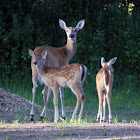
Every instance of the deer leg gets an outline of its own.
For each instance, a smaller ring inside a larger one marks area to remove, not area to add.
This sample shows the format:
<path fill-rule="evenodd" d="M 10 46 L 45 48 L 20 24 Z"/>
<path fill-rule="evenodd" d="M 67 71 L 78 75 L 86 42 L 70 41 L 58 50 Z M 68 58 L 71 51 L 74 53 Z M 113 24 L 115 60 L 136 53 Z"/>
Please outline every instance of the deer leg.
<path fill-rule="evenodd" d="M 111 109 L 110 102 L 110 97 L 111 96 L 107 95 L 107 100 L 109 113 L 109 123 L 113 122 L 112 121 Z"/>
<path fill-rule="evenodd" d="M 69 86 L 73 92 L 76 96 L 77 97 L 77 101 L 76 106 L 72 115 L 71 121 L 72 123 L 75 117 L 80 104 L 81 98 L 81 94 L 82 94 L 80 90 L 79 90 L 77 86 L 73 85 L 74 86 Z"/>
<path fill-rule="evenodd" d="M 64 90 L 61 86 L 59 89 L 60 93 L 61 104 L 62 112 L 62 119 L 66 120 L 65 119 L 65 115 L 66 116 L 64 109 Z"/>
<path fill-rule="evenodd" d="M 106 119 L 105 116 L 106 104 L 106 98 L 104 93 L 103 95 L 103 119 L 104 123 Z"/>
<path fill-rule="evenodd" d="M 79 118 L 78 119 L 80 123 L 80 119 L 81 120 L 84 107 L 85 101 L 85 94 L 83 90 L 82 86 L 80 86 L 80 90 L 82 94 L 81 99 L 81 109 L 79 114 Z"/>
<path fill-rule="evenodd" d="M 56 88 L 52 88 L 53 93 L 53 97 L 54 109 L 54 113 L 55 111 L 54 116 L 54 120 L 55 124 L 59 119 L 59 115 L 58 104 L 58 87 L 54 87 Z"/>
<path fill-rule="evenodd" d="M 40 116 L 40 120 L 41 120 L 45 117 L 47 116 L 47 105 L 48 99 L 47 101 L 48 96 L 47 91 L 48 93 L 48 87 L 46 85 L 43 91 L 42 91 L 44 103 L 44 107 L 42 112 Z"/>
<path fill-rule="evenodd" d="M 30 114 L 30 120 L 33 121 L 34 119 L 33 120 L 34 114 L 34 105 L 36 92 L 37 84 L 38 79 L 37 72 L 35 76 L 32 76 L 32 81 L 33 85 L 32 92 L 33 97 L 32 100 L 32 106 Z"/>
<path fill-rule="evenodd" d="M 81 102 L 81 109 L 79 114 L 79 118 L 78 119 L 80 123 L 80 119 L 81 120 L 84 107 L 85 101 L 85 95 L 82 95 Z"/>
<path fill-rule="evenodd" d="M 50 99 L 51 95 L 51 89 L 52 88 L 48 87 L 47 98 L 47 104 L 49 99 Z"/>
<path fill-rule="evenodd" d="M 72 115 L 71 121 L 72 123 L 75 117 L 80 104 L 80 97 L 77 96 L 77 101 L 76 106 Z"/>
<path fill-rule="evenodd" d="M 45 86 L 44 90 L 42 91 L 42 94 L 43 94 L 43 99 L 45 99 L 46 100 L 46 103 L 44 102 L 44 107 L 43 110 L 40 116 L 40 120 L 42 120 L 43 118 L 47 116 L 47 104 L 50 97 L 51 96 L 51 88 L 49 88 L 49 87 Z M 45 106 L 46 106 L 46 111 L 45 111 Z M 46 99 L 44 97 L 46 97 Z M 45 94 L 45 96 L 44 95 Z M 45 113 L 46 112 L 46 113 Z"/>
<path fill-rule="evenodd" d="M 99 103 L 99 107 L 97 117 L 97 122 L 98 122 L 100 118 L 100 123 L 101 123 L 103 119 L 102 116 L 102 102 L 103 104 L 102 92 L 100 91 L 98 91 Z"/>

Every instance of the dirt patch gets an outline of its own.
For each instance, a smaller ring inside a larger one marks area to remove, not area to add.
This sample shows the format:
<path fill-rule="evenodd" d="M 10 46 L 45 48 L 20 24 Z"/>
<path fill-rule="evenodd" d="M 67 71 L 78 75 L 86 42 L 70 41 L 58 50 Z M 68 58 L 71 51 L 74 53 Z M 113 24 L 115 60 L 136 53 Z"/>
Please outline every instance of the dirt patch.
<path fill-rule="evenodd" d="M 124 124 L 118 123 L 120 124 L 112 124 L 104 123 L 100 124 L 98 123 L 90 124 L 88 123 L 84 125 L 86 126 L 73 126 L 62 123 L 55 124 L 53 123 L 48 123 L 44 124 L 23 124 L 13 125 L 15 124 L 10 125 L 6 124 L 0 125 L 0 139 L 3 140 L 7 138 L 8 139 L 13 140 L 17 139 L 19 140 L 24 139 L 28 140 L 32 139 L 36 140 L 41 139 L 39 140 L 61 139 L 59 140 L 68 139 L 80 139 L 78 140 L 85 139 L 106 139 L 104 140 L 111 139 L 140 139 L 140 125 Z"/>
<path fill-rule="evenodd" d="M 113 124 L 105 123 L 99 124 L 101 123 L 89 123 L 79 124 L 75 126 L 75 124 L 63 123 L 53 123 L 53 118 L 51 122 L 52 123 L 33 122 L 32 124 L 29 120 L 24 122 L 23 120 L 19 123 L 13 123 L 13 121 L 9 121 L 9 120 L 13 120 L 13 112 L 23 112 L 28 109 L 30 110 L 31 108 L 31 102 L 21 97 L 7 92 L 2 89 L 0 89 L 0 140 L 24 140 L 22 139 L 31 140 L 29 139 L 38 140 L 47 140 L 54 139 L 63 140 L 68 139 L 72 140 L 75 139 L 79 140 L 84 139 L 102 139 L 106 140 L 113 139 L 140 139 L 140 124 L 122 123 Z M 64 109 L 67 111 L 65 112 L 72 114 L 74 108 L 68 107 Z M 42 110 L 42 106 L 35 105 L 36 110 Z M 4 119 L 7 120 L 5 124 L 3 121 Z M 6 116 L 2 117 L 3 114 L 7 114 Z M 53 110 L 51 110 L 52 112 L 53 114 Z"/>
<path fill-rule="evenodd" d="M 32 104 L 31 101 L 28 100 L 23 98 L 23 97 L 13 94 L 10 93 L 0 88 L 0 115 L 7 114 L 13 114 L 14 111 L 14 113 L 16 112 L 20 112 L 22 110 L 26 110 L 31 109 Z M 42 107 L 38 105 L 35 104 L 35 108 L 36 110 L 40 110 Z"/>

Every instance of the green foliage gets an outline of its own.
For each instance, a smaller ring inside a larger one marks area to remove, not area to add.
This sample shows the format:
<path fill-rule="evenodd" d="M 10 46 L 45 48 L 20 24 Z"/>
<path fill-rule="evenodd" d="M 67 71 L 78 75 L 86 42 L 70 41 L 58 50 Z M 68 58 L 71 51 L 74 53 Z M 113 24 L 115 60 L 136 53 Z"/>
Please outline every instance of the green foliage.
<path fill-rule="evenodd" d="M 120 121 L 121 119 L 124 123 L 124 120 L 128 121 L 137 120 L 135 119 L 140 120 L 139 114 L 140 106 L 140 100 L 139 96 L 140 92 L 139 83 L 138 77 L 130 75 L 120 75 L 118 76 L 115 74 L 114 82 L 112 91 L 111 96 L 111 106 L 113 118 L 113 122 L 116 123 Z M 7 76 L 7 74 L 0 75 L 0 87 L 4 88 L 5 89 L 11 93 L 14 93 L 19 95 L 27 99 L 32 101 L 32 87 L 31 74 L 29 73 L 25 75 L 27 76 L 21 76 L 20 74 L 10 75 L 12 76 Z M 95 122 L 98 109 L 98 101 L 99 103 L 97 91 L 96 89 L 95 76 L 92 72 L 87 77 L 85 82 L 84 84 L 85 98 L 84 115 L 83 113 L 84 122 L 88 121 L 91 122 Z M 70 117 L 68 120 L 70 120 L 71 116 L 73 111 L 76 104 L 76 97 L 69 88 L 65 88 L 64 95 L 64 101 L 66 109 L 64 110 L 69 110 L 71 113 L 66 117 Z M 39 86 L 39 83 L 38 85 L 37 92 L 36 94 L 35 103 L 38 104 L 42 105 L 42 109 L 44 104 L 43 101 L 42 91 L 44 87 L 45 86 Z M 53 95 L 51 95 L 51 97 L 48 103 L 48 108 L 51 109 L 53 108 Z M 15 114 L 14 120 L 20 120 L 20 117 Z M 60 98 L 58 98 L 59 108 L 61 112 L 61 109 Z M 54 116 L 53 112 L 48 111 L 50 117 L 50 113 L 52 113 L 52 117 Z M 107 107 L 106 105 L 106 110 L 108 111 Z M 25 113 L 29 115 L 29 112 Z M 25 115 L 20 115 L 23 117 Z M 41 114 L 41 110 L 39 110 Z M 18 81 L 17 79 L 18 76 Z"/>
<path fill-rule="evenodd" d="M 118 57 L 117 63 L 115 66 L 120 74 L 124 69 L 128 72 L 139 74 L 139 69 L 140 65 L 139 61 L 140 51 L 140 17 L 139 2 L 131 0 L 127 1 L 108 1 L 100 0 L 102 1 L 90 0 L 78 0 L 80 1 L 75 0 L 71 1 L 67 0 L 62 1 L 58 0 L 38 0 L 14 1 L 4 0 L 0 1 L 0 43 L 1 41 L 0 50 L 0 57 L 1 63 L 0 70 L 5 71 L 10 74 L 14 71 L 21 71 L 25 74 L 25 69 L 29 70 L 30 66 L 30 58 L 28 54 L 28 48 L 34 49 L 36 46 L 41 45 L 53 46 L 57 47 L 64 46 L 66 42 L 66 36 L 64 31 L 59 27 L 58 20 L 62 19 L 66 22 L 68 26 L 75 26 L 80 19 L 85 19 L 86 23 L 85 27 L 78 33 L 78 40 L 77 38 L 78 49 L 76 54 L 72 60 L 71 63 L 79 62 L 85 64 L 90 72 L 95 72 L 99 70 L 100 66 L 100 60 L 103 55 L 107 61 L 108 60 L 116 56 Z M 131 15 L 128 13 L 129 3 L 133 2 L 134 6 L 132 10 Z"/>

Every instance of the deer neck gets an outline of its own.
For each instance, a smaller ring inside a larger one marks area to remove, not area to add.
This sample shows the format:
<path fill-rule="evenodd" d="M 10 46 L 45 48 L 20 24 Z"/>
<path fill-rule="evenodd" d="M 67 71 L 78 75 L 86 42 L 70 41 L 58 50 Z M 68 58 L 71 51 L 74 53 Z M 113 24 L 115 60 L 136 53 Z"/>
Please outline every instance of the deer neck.
<path fill-rule="evenodd" d="M 43 65 L 40 65 L 36 66 L 37 70 L 38 73 L 40 77 L 44 76 L 45 72 L 45 65 L 41 64 Z"/>
<path fill-rule="evenodd" d="M 68 60 L 72 59 L 76 52 L 77 48 L 76 40 L 69 40 L 67 37 L 67 43 L 64 48 L 67 56 Z"/>

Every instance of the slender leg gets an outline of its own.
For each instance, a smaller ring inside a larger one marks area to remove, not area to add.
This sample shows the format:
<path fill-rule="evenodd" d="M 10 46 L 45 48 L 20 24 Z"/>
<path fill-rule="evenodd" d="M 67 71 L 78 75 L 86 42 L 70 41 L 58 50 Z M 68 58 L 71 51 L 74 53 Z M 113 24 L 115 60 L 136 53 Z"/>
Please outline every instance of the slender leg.
<path fill-rule="evenodd" d="M 113 122 L 112 121 L 111 109 L 110 104 L 110 96 L 108 94 L 107 99 L 108 106 L 109 114 L 109 123 Z"/>
<path fill-rule="evenodd" d="M 84 107 L 85 101 L 85 94 L 83 88 L 83 83 L 82 83 L 80 84 L 79 85 L 79 89 L 81 92 L 82 93 L 81 98 L 81 109 L 79 115 L 78 121 L 80 122 L 80 120 L 81 120 Z"/>
<path fill-rule="evenodd" d="M 42 112 L 40 116 L 40 120 L 42 120 L 45 116 L 46 118 L 47 112 L 47 104 L 49 99 L 51 95 L 51 88 L 50 88 L 46 86 L 45 87 L 43 91 L 42 90 L 43 97 L 45 100 L 44 96 L 45 98 L 46 96 L 46 106 L 44 101 L 44 107 Z M 45 105 L 46 107 L 46 115 L 45 112 Z M 44 95 L 45 93 L 45 96 Z"/>
<path fill-rule="evenodd" d="M 54 109 L 54 113 L 55 111 L 54 116 L 54 120 L 55 124 L 59 119 L 59 115 L 58 104 L 58 87 L 53 87 L 55 88 L 52 88 L 53 93 L 53 97 Z"/>
<path fill-rule="evenodd" d="M 106 96 L 107 95 L 103 94 L 103 119 L 104 123 L 106 119 L 105 115 L 106 103 Z"/>
<path fill-rule="evenodd" d="M 110 84 L 109 88 L 108 88 L 106 97 L 108 105 L 109 115 L 109 123 L 113 122 L 112 121 L 111 109 L 110 102 L 111 104 L 111 100 L 110 97 L 112 88 L 112 84 Z"/>
<path fill-rule="evenodd" d="M 79 118 L 78 119 L 80 123 L 80 119 L 81 120 L 84 107 L 85 101 L 85 95 L 83 93 L 81 100 L 81 109 L 79 114 Z"/>
<path fill-rule="evenodd" d="M 66 120 L 65 119 L 65 115 L 66 116 L 64 109 L 64 90 L 61 86 L 59 89 L 60 93 L 61 104 L 62 112 L 62 119 Z"/>
<path fill-rule="evenodd" d="M 47 101 L 48 96 L 47 98 L 48 87 L 46 85 L 43 91 L 42 91 L 44 103 L 44 107 L 42 112 L 40 116 L 41 121 L 44 117 L 48 116 L 47 115 L 47 105 L 48 99 Z"/>
<path fill-rule="evenodd" d="M 47 99 L 47 103 L 50 98 L 51 96 L 51 89 L 52 88 L 48 87 Z"/>
<path fill-rule="evenodd" d="M 102 107 L 101 105 L 100 116 L 100 122 L 101 124 L 103 120 L 102 113 Z"/>
<path fill-rule="evenodd" d="M 32 81 L 33 85 L 32 92 L 33 97 L 32 100 L 32 106 L 30 114 L 30 119 L 31 121 L 35 120 L 33 119 L 34 115 L 34 105 L 36 92 L 37 84 L 38 80 L 38 76 L 37 73 L 34 73 L 34 76 L 32 72 Z"/>
<path fill-rule="evenodd" d="M 81 92 L 78 88 L 78 86 L 74 85 L 69 85 L 69 86 L 73 92 L 76 96 L 77 97 L 77 101 L 76 106 L 72 115 L 71 121 L 72 123 L 75 117 L 80 104 L 81 100 L 82 93 Z"/>
<path fill-rule="evenodd" d="M 40 121 L 44 118 L 45 114 L 45 105 L 43 109 L 43 110 L 40 116 Z M 43 98 L 44 98 L 44 97 L 43 96 Z M 44 104 L 45 104 L 45 103 L 44 102 Z"/>
<path fill-rule="evenodd" d="M 98 91 L 99 103 L 99 107 L 97 117 L 97 122 L 98 122 L 100 118 L 100 124 L 102 120 L 103 120 L 102 115 L 102 102 L 103 104 L 102 92 L 100 91 Z"/>
<path fill-rule="evenodd" d="M 71 121 L 72 123 L 75 117 L 80 104 L 80 97 L 77 96 L 77 101 L 76 106 L 72 115 Z"/>

